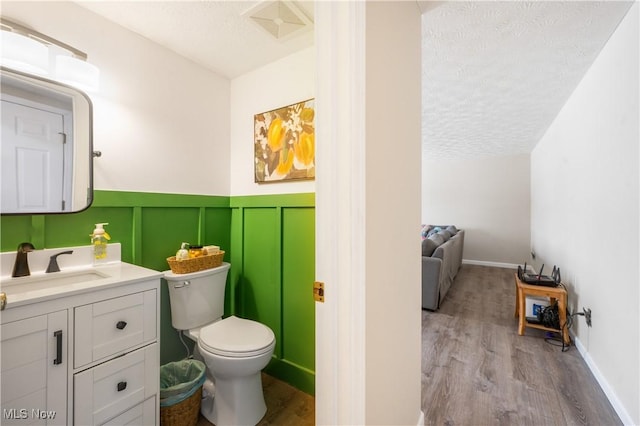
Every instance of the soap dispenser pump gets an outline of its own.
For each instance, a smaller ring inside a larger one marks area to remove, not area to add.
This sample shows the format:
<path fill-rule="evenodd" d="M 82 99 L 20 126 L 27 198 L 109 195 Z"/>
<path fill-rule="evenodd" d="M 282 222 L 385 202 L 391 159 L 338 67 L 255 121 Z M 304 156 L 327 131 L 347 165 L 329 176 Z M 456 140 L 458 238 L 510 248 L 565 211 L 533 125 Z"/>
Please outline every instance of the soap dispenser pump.
<path fill-rule="evenodd" d="M 189 247 L 189 243 L 184 242 L 181 244 L 181 248 L 177 251 L 176 256 L 176 260 L 185 260 L 189 259 L 189 253 L 187 247 L 188 245 Z"/>
<path fill-rule="evenodd" d="M 104 225 L 108 225 L 108 223 L 96 223 L 96 227 L 91 235 L 91 242 L 93 249 L 94 261 L 104 261 L 107 256 L 107 244 L 110 239 L 109 235 L 104 229 Z"/>

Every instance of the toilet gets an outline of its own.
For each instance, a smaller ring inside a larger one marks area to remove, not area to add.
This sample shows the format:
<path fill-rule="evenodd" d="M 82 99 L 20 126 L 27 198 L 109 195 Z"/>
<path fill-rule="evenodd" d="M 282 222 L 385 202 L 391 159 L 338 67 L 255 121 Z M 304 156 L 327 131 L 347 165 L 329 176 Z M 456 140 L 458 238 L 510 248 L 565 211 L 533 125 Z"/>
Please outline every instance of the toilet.
<path fill-rule="evenodd" d="M 272 356 L 275 345 L 275 335 L 270 328 L 258 322 L 232 316 L 222 319 L 224 307 L 225 285 L 230 263 L 223 262 L 221 266 L 214 268 L 187 274 L 175 274 L 170 271 L 165 271 L 164 276 L 168 284 L 173 327 L 197 343 L 194 353 L 194 358 L 203 360 L 207 367 L 207 378 L 204 385 L 201 412 L 206 419 L 217 426 L 232 425 L 256 425 L 266 412 L 261 380 L 261 371 L 268 363 Z"/>

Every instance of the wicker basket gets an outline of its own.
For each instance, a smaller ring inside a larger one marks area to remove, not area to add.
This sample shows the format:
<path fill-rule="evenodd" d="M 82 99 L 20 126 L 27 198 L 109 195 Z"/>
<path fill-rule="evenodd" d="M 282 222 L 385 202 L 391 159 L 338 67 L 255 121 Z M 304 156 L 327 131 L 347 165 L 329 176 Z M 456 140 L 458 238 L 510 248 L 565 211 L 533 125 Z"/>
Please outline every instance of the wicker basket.
<path fill-rule="evenodd" d="M 163 426 L 194 426 L 198 423 L 202 393 L 202 388 L 201 385 L 195 393 L 179 403 L 166 407 L 160 407 L 160 424 Z"/>
<path fill-rule="evenodd" d="M 201 256 L 183 260 L 177 260 L 174 255 L 166 259 L 172 272 L 176 274 L 185 274 L 213 268 L 220 266 L 223 260 L 225 252 L 221 250 L 220 253 Z"/>

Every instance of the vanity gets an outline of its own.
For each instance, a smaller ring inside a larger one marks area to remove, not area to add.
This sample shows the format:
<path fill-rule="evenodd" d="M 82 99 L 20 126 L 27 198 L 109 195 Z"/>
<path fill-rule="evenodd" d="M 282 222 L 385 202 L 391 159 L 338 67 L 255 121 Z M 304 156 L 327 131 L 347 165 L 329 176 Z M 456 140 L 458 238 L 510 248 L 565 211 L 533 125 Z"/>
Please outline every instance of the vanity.
<path fill-rule="evenodd" d="M 20 243 L 17 251 L 0 253 L 0 409 L 0 424 L 86 425 L 159 424 L 159 310 L 161 273 L 122 262 L 120 244 L 109 244 L 108 258 L 95 266 L 91 246 L 36 250 L 31 243 Z M 0 100 L 2 104 L 2 161 L 0 215 L 71 214 L 88 209 L 93 200 L 93 159 L 102 153 L 93 150 L 93 108 L 89 96 L 71 86 L 50 79 L 8 68 L 5 62 L 0 69 Z M 3 29 L 24 28 L 3 18 Z M 47 41 L 65 49 L 71 47 L 41 34 Z"/>
<path fill-rule="evenodd" d="M 109 260 L 104 264 L 93 266 L 90 246 L 75 247 L 73 255 L 60 257 L 61 272 L 45 273 L 43 267 L 51 256 L 62 249 L 38 250 L 28 254 L 32 272 L 28 277 L 13 278 L 3 275 L 9 270 L 7 266 L 15 257 L 15 253 L 1 253 L 2 271 L 0 290 L 6 294 L 6 307 L 0 312 L 1 388 L 2 424 L 92 425 L 159 424 L 159 310 L 161 273 L 120 261 L 120 244 L 109 244 Z"/>
<path fill-rule="evenodd" d="M 84 425 L 159 424 L 159 310 L 161 273 L 122 262 L 120 244 L 109 244 L 108 257 L 98 265 L 94 265 L 92 246 L 37 250 L 29 243 L 20 243 L 17 251 L 0 253 L 0 384 L 0 424 Z M 93 150 L 92 103 L 86 94 L 70 86 L 2 66 L 0 70 L 0 100 L 2 104 L 2 162 L 0 215 L 37 214 L 73 214 L 87 209 L 93 201 L 93 159 L 102 153 Z"/>

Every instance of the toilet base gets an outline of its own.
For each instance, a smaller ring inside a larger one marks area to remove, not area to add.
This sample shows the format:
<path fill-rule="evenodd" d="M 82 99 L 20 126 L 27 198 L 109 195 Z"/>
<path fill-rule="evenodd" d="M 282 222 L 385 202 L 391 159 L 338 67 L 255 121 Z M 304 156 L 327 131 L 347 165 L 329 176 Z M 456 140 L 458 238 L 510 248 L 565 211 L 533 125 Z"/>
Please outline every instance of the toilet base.
<path fill-rule="evenodd" d="M 229 380 L 222 378 L 215 378 L 215 389 L 213 397 L 207 396 L 203 398 L 201 406 L 201 413 L 207 420 L 217 426 L 238 425 L 255 425 L 266 415 L 266 405 L 264 399 L 260 371 L 256 374 Z"/>

